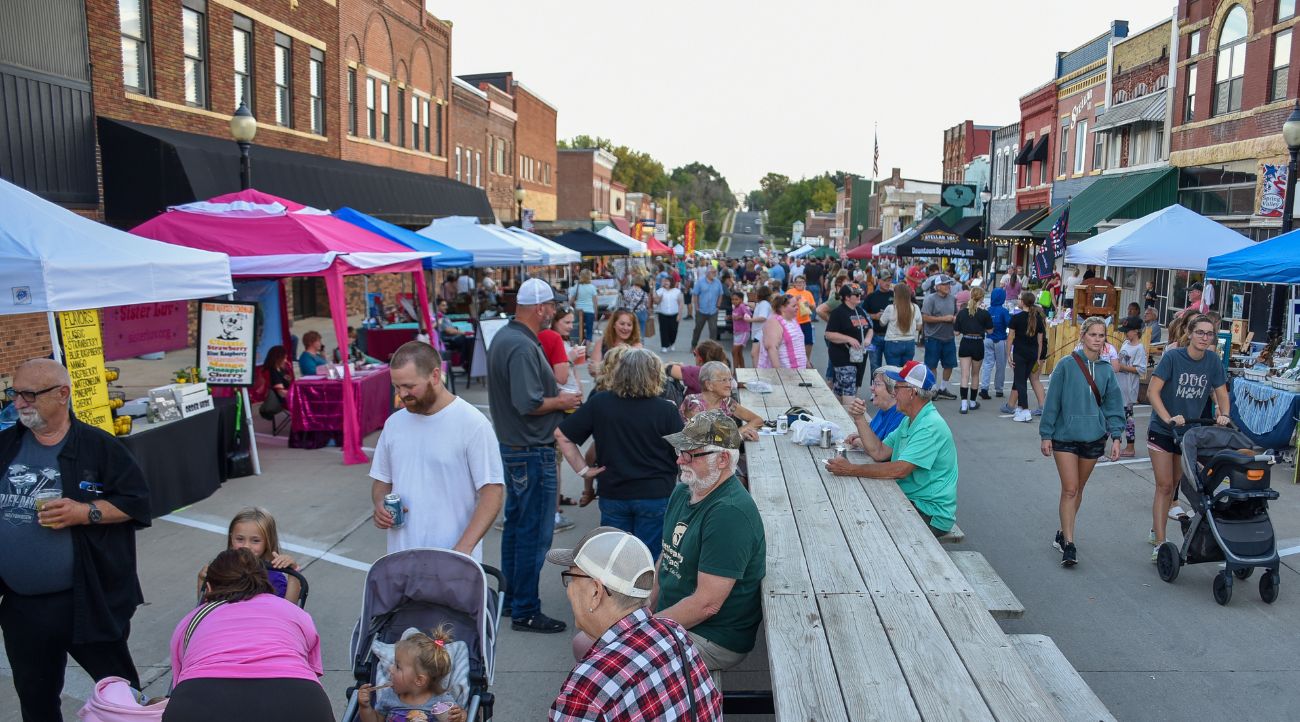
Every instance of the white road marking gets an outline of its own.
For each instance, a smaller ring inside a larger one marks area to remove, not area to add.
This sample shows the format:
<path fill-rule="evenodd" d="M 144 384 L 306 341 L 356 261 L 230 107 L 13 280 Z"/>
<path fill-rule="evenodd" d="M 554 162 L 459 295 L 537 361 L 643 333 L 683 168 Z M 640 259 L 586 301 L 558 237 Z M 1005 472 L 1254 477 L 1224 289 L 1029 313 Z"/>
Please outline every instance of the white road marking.
<path fill-rule="evenodd" d="M 1147 457 L 1141 457 L 1114 461 L 1101 462 L 1095 465 L 1095 468 L 1117 465 L 1125 465 L 1149 463 L 1151 458 Z"/>
<path fill-rule="evenodd" d="M 282 549 L 294 552 L 349 568 L 365 572 L 369 571 L 371 564 L 362 562 L 345 557 L 320 549 L 292 543 L 281 542 Z M 171 514 L 159 518 L 173 523 L 226 536 L 229 530 L 222 526 Z"/>

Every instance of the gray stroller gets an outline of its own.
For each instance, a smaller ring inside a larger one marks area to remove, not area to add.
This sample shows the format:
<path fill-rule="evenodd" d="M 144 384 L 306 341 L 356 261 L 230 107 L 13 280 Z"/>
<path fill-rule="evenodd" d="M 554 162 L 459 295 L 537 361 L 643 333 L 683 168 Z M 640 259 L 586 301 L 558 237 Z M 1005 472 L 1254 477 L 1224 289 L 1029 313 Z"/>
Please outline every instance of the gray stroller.
<path fill-rule="evenodd" d="M 468 646 L 467 664 L 454 661 L 448 688 L 466 690 L 465 698 L 460 700 L 469 721 L 480 722 L 491 719 L 494 699 L 490 689 L 495 669 L 495 647 L 504 595 L 504 578 L 498 570 L 478 563 L 470 556 L 447 549 L 426 548 L 405 550 L 381 557 L 373 564 L 366 577 L 360 616 L 352 633 L 350 650 L 356 684 L 374 683 L 381 663 L 374 651 L 374 643 L 389 644 L 399 641 L 404 630 L 413 627 L 426 632 L 445 624 L 450 626 L 455 640 Z M 358 717 L 356 686 L 346 690 L 348 704 L 341 722 L 354 722 Z"/>
<path fill-rule="evenodd" d="M 1276 600 L 1280 587 L 1279 564 L 1275 535 L 1268 512 L 1268 501 L 1279 499 L 1279 492 L 1270 488 L 1270 471 L 1275 457 L 1255 451 L 1251 439 L 1237 429 L 1214 426 L 1211 419 L 1188 420 L 1180 442 L 1182 471 L 1181 490 L 1196 512 L 1185 525 L 1182 547 L 1168 540 L 1159 548 L 1156 561 L 1157 571 L 1163 582 L 1174 582 L 1182 565 L 1209 562 L 1224 562 L 1225 568 L 1215 576 L 1212 595 L 1218 604 L 1225 605 L 1231 599 L 1233 579 L 1246 580 L 1258 566 L 1265 568 L 1259 583 L 1260 598 L 1270 604 Z"/>

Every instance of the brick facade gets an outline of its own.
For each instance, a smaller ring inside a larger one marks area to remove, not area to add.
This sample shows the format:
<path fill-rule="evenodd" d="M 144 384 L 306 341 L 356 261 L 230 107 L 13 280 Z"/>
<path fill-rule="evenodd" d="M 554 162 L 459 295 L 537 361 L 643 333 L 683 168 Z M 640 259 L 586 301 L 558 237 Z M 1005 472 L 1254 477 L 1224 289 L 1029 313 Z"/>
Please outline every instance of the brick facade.
<path fill-rule="evenodd" d="M 453 179 L 481 188 L 488 152 L 487 148 L 489 105 L 486 93 L 457 79 L 452 86 L 452 105 L 451 170 Z"/>
<path fill-rule="evenodd" d="M 592 210 L 600 212 L 597 220 L 608 220 L 611 216 L 611 194 L 612 174 L 616 159 L 610 152 L 596 149 L 566 149 L 557 151 L 557 220 L 589 220 Z"/>
<path fill-rule="evenodd" d="M 490 84 L 480 88 L 487 94 L 489 105 L 486 130 L 490 155 L 485 173 L 487 195 L 498 220 L 503 223 L 517 221 L 517 206 L 515 198 L 516 175 L 515 138 L 517 118 L 514 108 L 514 97 Z"/>
<path fill-rule="evenodd" d="M 526 176 L 520 168 L 520 181 L 526 193 L 524 207 L 533 209 L 537 220 L 556 220 L 558 211 L 556 168 L 558 164 L 556 140 L 557 109 L 544 100 L 516 82 L 515 86 L 516 110 L 519 119 L 516 128 L 516 139 L 517 153 L 530 160 L 529 165 L 531 173 Z"/>
<path fill-rule="evenodd" d="M 995 126 L 977 126 L 969 119 L 944 131 L 943 150 L 943 181 L 947 183 L 962 183 L 965 165 L 978 156 L 989 154 L 992 135 Z"/>
<path fill-rule="evenodd" d="M 18 365 L 28 359 L 49 356 L 51 349 L 47 318 L 44 314 L 22 314 L 0 317 L 0 378 L 11 376 Z M 0 387 L 8 387 L 8 383 L 0 382 Z"/>
<path fill-rule="evenodd" d="M 1110 45 L 1118 38 L 1125 38 L 1128 33 L 1127 21 L 1114 21 L 1108 31 L 1069 51 L 1058 54 L 1055 84 L 1057 96 L 1057 120 L 1052 131 L 1057 135 L 1054 152 L 1049 159 L 1049 176 L 1054 177 L 1052 198 L 1062 201 L 1077 195 L 1094 182 L 1104 169 L 1104 154 L 1098 159 L 1095 146 L 1097 135 L 1094 131 L 1098 117 L 1107 107 L 1106 86 Z"/>
<path fill-rule="evenodd" d="M 1108 82 L 1110 97 L 1108 108 L 1113 109 L 1126 103 L 1140 102 L 1149 95 L 1163 91 L 1169 94 L 1169 54 L 1172 21 L 1165 21 L 1116 44 L 1112 51 L 1110 75 Z M 1105 170 L 1114 170 L 1167 159 L 1167 116 L 1157 129 L 1153 123 L 1132 124 L 1106 131 Z M 1157 150 L 1152 148 L 1154 140 L 1159 140 L 1162 147 Z M 1153 139 L 1152 133 L 1160 134 Z M 1140 147 L 1142 152 L 1135 152 Z"/>
<path fill-rule="evenodd" d="M 1059 132 L 1057 116 L 1057 94 L 1055 82 L 1050 82 L 1021 97 L 1020 145 L 1022 149 L 1028 144 L 1037 143 L 1045 136 L 1049 139 L 1044 161 L 1034 161 L 1020 166 L 1017 175 L 1016 207 L 1019 210 L 1048 206 L 1052 199 L 1052 165 L 1056 157 L 1055 143 Z"/>

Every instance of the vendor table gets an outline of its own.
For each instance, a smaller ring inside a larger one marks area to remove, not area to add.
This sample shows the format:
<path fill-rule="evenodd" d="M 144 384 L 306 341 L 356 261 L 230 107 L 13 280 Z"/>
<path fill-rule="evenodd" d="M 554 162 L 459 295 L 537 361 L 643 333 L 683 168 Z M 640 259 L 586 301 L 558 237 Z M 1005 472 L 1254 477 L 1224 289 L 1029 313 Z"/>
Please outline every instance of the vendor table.
<path fill-rule="evenodd" d="M 388 362 L 395 351 L 403 344 L 415 340 L 418 333 L 418 324 L 412 323 L 392 324 L 382 328 L 369 328 L 363 327 L 358 330 L 358 342 L 363 350 L 367 355 L 384 362 Z"/>
<path fill-rule="evenodd" d="M 313 449 L 325 446 L 332 440 L 338 445 L 342 444 L 343 411 L 342 398 L 344 381 L 317 376 L 298 378 L 290 387 L 288 401 L 291 414 L 291 428 L 288 440 L 289 447 Z M 351 378 L 361 435 L 366 435 L 381 428 L 393 409 L 393 393 L 388 365 L 382 365 L 377 368 L 355 372 Z"/>
<path fill-rule="evenodd" d="M 143 472 L 150 489 L 152 518 L 156 518 L 211 496 L 227 478 L 226 453 L 234 442 L 237 405 L 234 398 L 215 398 L 213 410 L 168 422 L 150 423 L 142 419 L 134 419 L 132 433 L 119 439 L 132 454 Z"/>
<path fill-rule="evenodd" d="M 750 489 L 762 519 L 766 538 L 767 562 L 762 599 L 776 720 L 1013 720 L 1110 719 L 1109 714 L 1048 639 L 1036 638 L 1035 643 L 1050 646 L 1057 659 L 1050 665 L 1025 648 L 1025 635 L 1005 635 L 977 592 L 976 578 L 969 580 L 931 532 L 894 481 L 834 476 L 821 463 L 836 450 L 796 445 L 785 436 L 764 436 L 745 445 Z M 774 386 L 768 395 L 741 389 L 740 402 L 769 420 L 798 404 L 850 431 L 854 425 L 819 373 L 812 370 L 737 369 L 739 382 L 762 380 Z M 1071 678 L 1075 695 L 1068 699 L 1056 699 L 1054 681 Z M 862 452 L 850 452 L 851 461 L 866 462 Z"/>
<path fill-rule="evenodd" d="M 1241 378 L 1232 378 L 1231 383 L 1231 394 L 1230 415 L 1233 423 L 1261 448 L 1279 450 L 1288 448 L 1300 413 L 1300 394 L 1281 390 L 1270 385 Z"/>

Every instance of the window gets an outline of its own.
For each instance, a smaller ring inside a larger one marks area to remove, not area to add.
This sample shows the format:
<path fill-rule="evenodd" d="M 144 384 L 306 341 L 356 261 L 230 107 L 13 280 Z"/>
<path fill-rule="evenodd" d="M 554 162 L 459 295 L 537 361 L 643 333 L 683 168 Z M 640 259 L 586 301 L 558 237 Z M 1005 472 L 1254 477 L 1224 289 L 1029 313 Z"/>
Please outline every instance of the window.
<path fill-rule="evenodd" d="M 1279 0 L 1278 5 L 1278 15 L 1277 20 L 1280 21 L 1290 18 L 1295 15 L 1295 10 L 1296 4 L 1295 0 Z"/>
<path fill-rule="evenodd" d="M 208 103 L 207 60 L 208 51 L 206 29 L 206 0 L 185 0 L 182 9 L 182 40 L 184 60 L 184 91 L 186 104 L 193 107 L 206 108 Z"/>
<path fill-rule="evenodd" d="M 1222 28 L 1218 47 L 1213 110 L 1215 115 L 1232 112 L 1240 111 L 1244 74 L 1246 49 L 1247 19 L 1245 9 L 1238 5 L 1229 12 Z"/>
<path fill-rule="evenodd" d="M 1069 133 L 1069 126 L 1062 127 L 1061 138 L 1058 144 L 1059 146 L 1058 176 L 1066 174 L 1068 169 Z"/>
<path fill-rule="evenodd" d="M 1195 116 L 1195 111 L 1196 91 L 1198 70 L 1196 66 L 1190 66 L 1187 71 L 1185 107 L 1184 118 L 1184 122 L 1191 122 Z"/>
<path fill-rule="evenodd" d="M 1077 122 L 1076 131 L 1076 139 L 1074 153 L 1074 173 L 1079 174 L 1083 173 L 1086 167 L 1087 147 L 1087 127 L 1088 125 L 1086 120 L 1081 120 Z"/>
<path fill-rule="evenodd" d="M 292 111 L 292 62 L 291 37 L 277 32 L 275 38 L 274 70 L 275 74 L 275 115 L 277 124 L 291 128 L 293 124 Z"/>
<path fill-rule="evenodd" d="M 149 24 L 147 0 L 118 0 L 120 37 L 123 69 L 123 82 L 126 89 L 147 95 L 152 93 L 148 28 Z"/>
<path fill-rule="evenodd" d="M 1163 124 L 1157 124 L 1153 126 L 1152 137 L 1152 148 L 1151 157 L 1154 162 L 1164 158 L 1164 151 L 1163 147 L 1164 135 L 1164 128 Z"/>
<path fill-rule="evenodd" d="M 1287 90 L 1291 49 L 1292 30 L 1288 29 L 1276 34 L 1274 38 L 1273 59 L 1270 100 L 1274 101 L 1283 99 L 1287 97 Z"/>
<path fill-rule="evenodd" d="M 251 19 L 237 14 L 233 18 L 233 44 L 234 80 L 234 91 L 236 110 L 241 103 L 247 106 L 250 111 L 254 111 L 254 80 L 253 27 Z"/>
<path fill-rule="evenodd" d="M 474 185 L 482 189 L 481 172 L 481 153 L 476 151 L 474 155 Z"/>
<path fill-rule="evenodd" d="M 423 147 L 421 143 L 419 118 L 421 99 L 414 95 L 414 92 L 411 97 L 410 110 L 411 130 L 413 145 L 413 149 L 419 150 Z"/>
<path fill-rule="evenodd" d="M 1104 156 L 1104 146 L 1105 134 L 1095 131 L 1093 132 L 1093 146 L 1092 169 L 1095 171 L 1103 168 Z"/>
<path fill-rule="evenodd" d="M 1201 32 L 1199 30 L 1191 34 L 1189 42 L 1189 57 L 1194 57 L 1200 54 L 1201 50 Z"/>
<path fill-rule="evenodd" d="M 1048 180 L 1048 161 L 1044 160 L 1039 163 L 1039 184 L 1046 184 Z M 1063 136 L 1062 143 L 1066 142 Z M 1048 143 L 1050 142 L 1045 140 L 1044 142 Z"/>
<path fill-rule="evenodd" d="M 376 79 L 367 75 L 366 82 L 367 131 L 367 136 L 372 139 L 376 138 L 377 127 L 376 108 Z"/>
<path fill-rule="evenodd" d="M 390 90 L 389 83 L 385 82 L 381 82 L 379 86 L 380 94 L 380 114 L 381 134 L 384 142 L 390 142 L 391 138 L 390 131 L 390 117 L 389 98 Z"/>
<path fill-rule="evenodd" d="M 435 103 L 434 109 L 436 128 L 436 135 L 434 138 L 435 143 L 431 147 L 434 154 L 439 156 L 443 156 L 444 130 L 444 108 L 442 103 Z M 427 123 L 426 125 L 426 143 L 429 137 Z M 428 105 L 428 101 L 426 101 L 426 106 Z"/>
<path fill-rule="evenodd" d="M 309 52 L 309 84 L 310 106 L 310 126 L 312 132 L 321 135 L 325 135 L 325 110 L 324 101 L 325 87 L 324 52 L 312 47 Z"/>
<path fill-rule="evenodd" d="M 1126 90 L 1121 89 L 1115 93 L 1115 103 L 1117 104 L 1125 102 L 1128 100 L 1128 94 Z"/>
<path fill-rule="evenodd" d="M 455 148 L 455 177 L 457 181 L 461 181 L 462 177 L 462 150 L 459 146 Z"/>
<path fill-rule="evenodd" d="M 421 108 L 421 121 L 426 149 L 430 148 L 430 111 L 431 101 L 426 99 L 422 101 Z M 438 140 L 440 149 L 441 139 L 441 132 Z M 439 113 L 439 127 L 441 124 L 440 111 Z"/>
<path fill-rule="evenodd" d="M 1123 130 L 1118 130 L 1110 133 L 1108 145 L 1108 153 L 1107 168 L 1118 168 L 1122 167 L 1121 160 L 1123 144 Z"/>
<path fill-rule="evenodd" d="M 397 104 L 396 102 L 398 117 L 397 121 L 398 137 L 397 144 L 401 147 L 406 147 L 406 115 L 405 90 L 399 87 L 397 94 Z"/>
<path fill-rule="evenodd" d="M 357 133 L 358 118 L 357 113 L 357 72 L 355 68 L 349 68 L 347 74 L 348 129 L 348 133 L 355 136 Z"/>
<path fill-rule="evenodd" d="M 1130 143 L 1129 162 L 1130 166 L 1142 165 L 1151 161 L 1149 150 L 1150 148 L 1150 134 L 1146 132 L 1139 132 L 1135 130 L 1130 133 Z"/>
<path fill-rule="evenodd" d="M 1162 74 L 1156 79 L 1155 86 L 1155 90 L 1157 91 L 1165 89 L 1167 86 L 1168 76 Z"/>
<path fill-rule="evenodd" d="M 1007 194 L 1014 199 L 1016 192 L 1016 179 L 1018 175 L 1017 169 L 1013 162 L 1015 157 L 1019 154 L 1020 149 L 1018 144 L 1012 147 L 1008 157 L 1008 161 L 1006 171 L 1006 178 Z"/>
<path fill-rule="evenodd" d="M 1142 97 L 1148 93 L 1148 87 L 1146 83 L 1139 83 L 1136 89 L 1134 97 Z"/>

